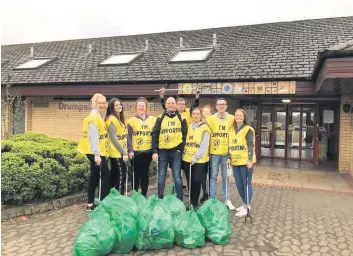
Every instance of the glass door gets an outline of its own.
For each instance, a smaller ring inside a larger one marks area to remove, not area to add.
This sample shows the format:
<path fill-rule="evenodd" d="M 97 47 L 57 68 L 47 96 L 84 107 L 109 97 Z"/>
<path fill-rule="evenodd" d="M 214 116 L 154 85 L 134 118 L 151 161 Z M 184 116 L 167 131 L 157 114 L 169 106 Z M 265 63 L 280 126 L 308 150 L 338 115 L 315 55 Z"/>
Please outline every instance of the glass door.
<path fill-rule="evenodd" d="M 301 144 L 301 140 L 300 136 L 301 136 L 300 130 L 301 124 L 300 111 L 300 107 L 291 106 L 289 107 L 288 116 L 288 126 L 287 147 L 287 159 L 299 159 L 299 151 Z"/>
<path fill-rule="evenodd" d="M 272 157 L 272 114 L 273 110 L 272 106 L 267 107 L 263 106 L 262 108 L 261 115 L 261 156 L 268 157 Z"/>
<path fill-rule="evenodd" d="M 302 121 L 301 120 L 302 126 L 301 135 L 302 139 L 301 156 L 300 160 L 305 160 L 314 161 L 314 153 L 313 155 L 315 132 L 314 133 L 315 128 L 314 123 L 315 125 L 315 108 L 311 107 L 302 107 L 302 113 L 301 117 Z"/>
<path fill-rule="evenodd" d="M 288 114 L 288 125 L 287 148 L 287 159 L 296 159 L 301 160 L 314 161 L 314 153 L 316 133 L 315 118 L 316 109 L 315 105 L 310 106 L 300 105 L 289 105 Z"/>
<path fill-rule="evenodd" d="M 262 105 L 261 110 L 261 127 L 260 131 L 261 141 L 261 156 L 266 157 L 280 159 L 301 160 L 312 161 L 317 164 L 318 146 L 317 111 L 317 105 L 289 104 L 290 105 L 280 104 L 276 104 L 272 105 Z"/>
<path fill-rule="evenodd" d="M 273 105 L 271 106 L 262 106 L 261 117 L 261 156 L 275 158 L 285 158 L 285 149 L 286 127 L 286 110 L 284 105 Z"/>
<path fill-rule="evenodd" d="M 275 106 L 274 109 L 274 116 L 273 131 L 274 137 L 273 148 L 273 152 L 272 156 L 275 158 L 285 158 L 285 154 L 286 134 L 286 110 L 284 105 L 282 106 Z"/>

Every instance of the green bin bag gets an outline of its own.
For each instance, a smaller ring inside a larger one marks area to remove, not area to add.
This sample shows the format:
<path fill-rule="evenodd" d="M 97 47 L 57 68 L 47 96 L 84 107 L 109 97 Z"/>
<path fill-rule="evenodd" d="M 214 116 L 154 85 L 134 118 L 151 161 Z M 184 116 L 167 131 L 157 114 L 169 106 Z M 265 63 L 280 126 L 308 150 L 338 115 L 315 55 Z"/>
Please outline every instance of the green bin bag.
<path fill-rule="evenodd" d="M 216 244 L 222 245 L 226 244 L 229 240 L 231 233 L 231 226 L 230 221 L 229 210 L 223 203 L 216 199 L 209 199 L 198 209 L 197 214 L 201 224 L 205 228 L 206 232 L 206 237 Z"/>
<path fill-rule="evenodd" d="M 116 242 L 116 234 L 113 223 L 109 219 L 106 215 L 92 219 L 91 219 L 84 224 L 81 228 L 79 232 L 75 241 L 74 248 L 74 256 L 101 256 L 108 255 L 111 251 Z"/>
<path fill-rule="evenodd" d="M 166 208 L 170 210 L 172 217 L 173 218 L 185 212 L 186 210 L 184 203 L 176 197 L 176 194 L 173 195 L 174 183 L 173 183 L 170 185 L 169 194 L 165 196 L 164 197 L 162 200 Z"/>
<path fill-rule="evenodd" d="M 105 207 L 106 210 L 111 214 L 119 213 L 119 214 L 123 215 L 127 215 L 133 217 L 135 220 L 137 217 L 139 212 L 139 208 L 138 207 L 132 198 L 125 196 L 120 195 L 120 193 L 114 188 L 113 187 L 110 191 L 109 195 L 101 202 Z"/>
<path fill-rule="evenodd" d="M 133 191 L 131 197 L 132 199 L 136 204 L 139 209 L 140 212 L 146 205 L 147 205 L 148 201 L 146 198 L 146 197 L 139 193 L 134 190 Z"/>
<path fill-rule="evenodd" d="M 173 220 L 174 231 L 176 244 L 182 247 L 191 249 L 205 245 L 205 228 L 201 224 L 194 210 L 191 205 L 191 209 L 189 211 L 182 213 Z"/>
<path fill-rule="evenodd" d="M 169 210 L 165 208 L 165 207 L 162 201 L 154 195 L 149 197 L 147 206 L 141 211 L 137 220 L 137 236 L 136 240 L 135 245 L 138 250 L 161 249 L 173 248 L 174 234 L 172 224 L 172 218 Z"/>
<path fill-rule="evenodd" d="M 134 247 L 134 246 L 136 239 L 137 234 L 136 227 L 136 220 L 126 215 L 121 215 L 118 217 L 114 218 L 113 224 L 116 232 L 117 238 L 116 242 L 112 250 L 112 253 L 117 254 L 122 254 L 129 253 Z"/>

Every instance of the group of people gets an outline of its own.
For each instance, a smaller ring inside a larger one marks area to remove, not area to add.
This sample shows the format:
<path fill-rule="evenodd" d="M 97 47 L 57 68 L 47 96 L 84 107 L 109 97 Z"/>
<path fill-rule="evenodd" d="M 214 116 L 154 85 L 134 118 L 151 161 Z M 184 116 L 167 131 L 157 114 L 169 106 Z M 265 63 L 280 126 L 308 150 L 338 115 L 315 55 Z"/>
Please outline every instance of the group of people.
<path fill-rule="evenodd" d="M 252 196 L 251 182 L 253 169 L 253 165 L 256 161 L 255 152 L 255 131 L 248 123 L 245 111 L 238 108 L 233 115 L 227 112 L 227 101 L 223 98 L 217 98 L 215 114 L 210 104 L 199 108 L 199 96 L 198 92 L 191 107 L 187 109 L 185 99 L 172 97 L 164 98 L 165 90 L 163 87 L 160 91 L 161 104 L 164 112 L 158 117 L 151 116 L 147 112 L 148 101 L 143 97 L 138 98 L 136 102 L 136 115 L 126 121 L 124 115 L 124 108 L 122 102 L 117 98 L 112 98 L 106 108 L 106 97 L 101 94 L 95 94 L 92 98 L 92 111 L 83 123 L 83 132 L 78 147 L 79 152 L 85 154 L 90 162 L 91 169 L 88 187 L 88 198 L 87 211 L 93 211 L 95 207 L 94 200 L 94 193 L 101 178 L 101 200 L 107 195 L 112 186 L 124 194 L 127 176 L 126 167 L 127 161 L 131 161 L 133 166 L 134 178 L 132 182 L 133 189 L 137 191 L 141 188 L 142 195 L 146 196 L 149 183 L 149 168 L 151 161 L 158 162 L 158 197 L 163 199 L 168 166 L 171 170 L 178 199 L 183 200 L 183 183 L 182 176 L 186 177 L 186 181 L 193 207 L 197 208 L 199 203 L 211 198 L 216 198 L 218 173 L 221 168 L 223 198 L 229 209 L 237 211 L 236 216 L 240 217 L 247 215 L 247 208 Z M 230 199 L 227 168 L 232 168 L 239 194 L 243 203 L 240 207 L 235 208 Z M 203 197 L 199 200 L 201 187 L 203 191 Z M 111 171 L 108 166 L 108 157 L 111 164 Z M 206 186 L 209 179 L 209 192 Z M 246 189 L 247 179 L 248 177 L 248 192 Z"/>

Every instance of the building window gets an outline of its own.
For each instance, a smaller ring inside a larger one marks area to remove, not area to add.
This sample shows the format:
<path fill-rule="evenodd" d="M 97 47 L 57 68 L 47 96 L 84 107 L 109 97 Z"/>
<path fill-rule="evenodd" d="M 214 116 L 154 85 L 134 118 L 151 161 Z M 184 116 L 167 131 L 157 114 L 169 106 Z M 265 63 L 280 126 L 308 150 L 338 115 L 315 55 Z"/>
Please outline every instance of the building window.
<path fill-rule="evenodd" d="M 128 64 L 132 62 L 142 54 L 141 52 L 134 52 L 130 53 L 121 53 L 111 56 L 99 64 L 101 65 L 123 65 Z"/>
<path fill-rule="evenodd" d="M 174 62 L 190 62 L 205 61 L 213 51 L 213 48 L 196 48 L 194 49 L 189 49 L 181 50 L 169 61 Z"/>
<path fill-rule="evenodd" d="M 55 57 L 45 57 L 41 58 L 35 58 L 28 61 L 14 68 L 17 69 L 36 69 L 41 67 L 46 64 L 47 64 L 55 59 Z"/>

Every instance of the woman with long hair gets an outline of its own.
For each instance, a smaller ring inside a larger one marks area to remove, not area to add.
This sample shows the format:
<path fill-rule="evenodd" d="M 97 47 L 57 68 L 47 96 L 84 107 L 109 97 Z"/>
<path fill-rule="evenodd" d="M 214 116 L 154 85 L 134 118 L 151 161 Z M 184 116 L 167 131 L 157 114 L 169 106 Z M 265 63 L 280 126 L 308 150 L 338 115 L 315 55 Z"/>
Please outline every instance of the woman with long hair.
<path fill-rule="evenodd" d="M 204 177 L 203 177 L 201 182 L 203 194 L 202 198 L 200 199 L 200 203 L 202 203 L 208 199 L 209 197 L 207 189 L 207 175 L 209 174 L 210 164 L 209 166 L 210 162 L 211 161 L 206 162 L 204 166 L 205 166 Z M 213 114 L 213 110 L 211 105 L 208 104 L 202 107 L 202 118 L 203 122 L 205 122 L 207 117 Z M 211 177 L 208 177 L 208 183 L 210 178 Z"/>
<path fill-rule="evenodd" d="M 190 196 L 191 198 L 190 203 L 194 208 L 198 208 L 198 201 L 200 193 L 201 187 L 201 182 L 205 175 L 205 165 L 209 160 L 209 150 L 210 130 L 207 124 L 202 121 L 202 112 L 200 108 L 197 107 L 192 110 L 191 116 L 192 118 L 192 123 L 188 127 L 186 142 L 184 150 L 183 159 L 183 164 L 187 180 L 188 180 L 188 187 L 191 194 Z M 191 189 L 189 186 L 191 180 Z M 190 175 L 190 167 L 191 169 L 191 178 Z"/>
<path fill-rule="evenodd" d="M 124 118 L 124 108 L 121 100 L 117 98 L 112 98 L 109 102 L 107 111 L 106 116 L 106 123 L 108 131 L 109 154 L 111 165 L 111 185 L 117 189 L 122 194 L 124 194 L 126 174 L 126 166 L 124 162 L 128 160 L 127 149 L 127 129 Z"/>
<path fill-rule="evenodd" d="M 92 106 L 92 110 L 88 116 L 84 119 L 82 136 L 78 145 L 78 151 L 86 155 L 90 162 L 90 175 L 88 185 L 88 201 L 86 211 L 93 211 L 96 206 L 94 203 L 95 190 L 99 184 L 100 175 L 101 177 L 101 185 L 99 195 L 101 195 L 100 200 L 104 199 L 108 195 L 110 188 L 110 178 L 107 157 L 109 157 L 109 151 L 107 129 L 104 120 L 104 116 L 106 109 L 106 97 L 99 93 L 95 93 L 91 100 Z"/>
<path fill-rule="evenodd" d="M 252 183 L 253 165 L 256 161 L 255 148 L 255 132 L 253 128 L 248 124 L 246 113 L 243 109 L 237 109 L 235 112 L 235 119 L 234 124 L 229 133 L 229 159 L 227 163 L 228 165 L 232 165 L 236 184 L 239 194 L 244 204 L 236 209 L 237 213 L 234 216 L 241 217 L 247 215 L 247 208 L 250 207 L 250 203 L 252 196 Z M 248 184 L 248 190 L 246 189 Z"/>
<path fill-rule="evenodd" d="M 156 121 L 155 117 L 151 116 L 147 113 L 148 101 L 143 97 L 139 97 L 136 102 L 136 115 L 128 120 L 127 124 L 128 132 L 127 143 L 129 158 L 133 159 L 134 171 L 134 185 L 133 189 L 137 192 L 141 186 L 142 193 L 146 198 L 149 182 L 149 169 L 152 159 L 152 131 L 154 127 Z"/>

